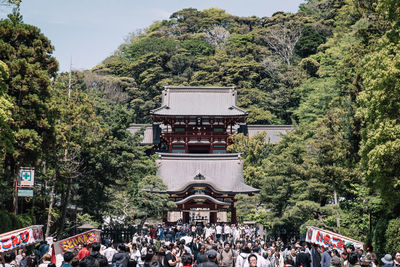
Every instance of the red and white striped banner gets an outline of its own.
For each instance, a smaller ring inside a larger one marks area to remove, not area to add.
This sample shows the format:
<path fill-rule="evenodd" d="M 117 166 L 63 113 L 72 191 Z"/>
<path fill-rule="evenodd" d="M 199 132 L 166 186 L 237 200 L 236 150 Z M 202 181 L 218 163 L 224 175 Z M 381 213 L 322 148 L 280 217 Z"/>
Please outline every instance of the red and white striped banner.
<path fill-rule="evenodd" d="M 16 249 L 33 244 L 43 241 L 43 225 L 35 225 L 32 226 L 1 234 L 0 237 L 0 253 L 10 251 Z"/>
<path fill-rule="evenodd" d="M 312 226 L 307 226 L 306 240 L 304 241 L 311 243 L 319 245 L 324 247 L 328 247 L 330 246 L 334 249 L 338 250 L 339 252 L 343 252 L 343 246 L 348 243 L 352 243 L 356 249 L 363 249 L 364 243 L 344 236 L 336 233 Z"/>

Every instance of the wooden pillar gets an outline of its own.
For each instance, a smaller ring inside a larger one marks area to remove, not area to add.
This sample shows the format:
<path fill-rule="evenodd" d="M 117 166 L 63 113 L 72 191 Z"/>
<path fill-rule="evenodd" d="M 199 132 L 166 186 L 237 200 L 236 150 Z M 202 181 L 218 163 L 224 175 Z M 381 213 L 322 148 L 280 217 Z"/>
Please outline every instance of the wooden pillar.
<path fill-rule="evenodd" d="M 215 211 L 210 211 L 210 223 L 213 224 L 217 223 L 217 212 Z"/>
<path fill-rule="evenodd" d="M 186 211 L 182 212 L 182 223 L 188 223 L 189 221 L 189 212 L 184 212 Z"/>
<path fill-rule="evenodd" d="M 162 213 L 162 221 L 165 223 L 169 222 L 167 221 L 168 219 L 168 211 L 165 211 L 165 209 Z"/>
<path fill-rule="evenodd" d="M 233 198 L 232 202 L 231 211 L 231 223 L 233 224 L 237 224 L 237 220 L 236 209 L 234 205 L 234 201 L 235 202 Z"/>

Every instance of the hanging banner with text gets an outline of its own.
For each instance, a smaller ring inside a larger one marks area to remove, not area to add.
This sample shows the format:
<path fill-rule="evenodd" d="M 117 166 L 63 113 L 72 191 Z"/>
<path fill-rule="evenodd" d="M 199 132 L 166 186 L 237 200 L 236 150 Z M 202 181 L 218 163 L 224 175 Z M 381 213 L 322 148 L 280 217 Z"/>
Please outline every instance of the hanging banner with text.
<path fill-rule="evenodd" d="M 2 234 L 0 234 L 0 253 L 10 251 L 16 249 L 33 244 L 43 241 L 43 225 L 36 225 L 25 228 Z"/>
<path fill-rule="evenodd" d="M 57 254 L 62 253 L 63 255 L 66 251 L 70 251 L 76 249 L 81 244 L 91 244 L 95 242 L 99 242 L 101 241 L 100 236 L 101 230 L 95 229 L 71 237 L 60 241 L 56 242 L 54 247 L 55 249 L 55 253 Z"/>
<path fill-rule="evenodd" d="M 364 243 L 344 236 L 336 233 L 312 226 L 307 226 L 306 240 L 304 241 L 311 243 L 319 245 L 324 247 L 328 247 L 330 246 L 334 249 L 338 250 L 339 252 L 343 252 L 343 246 L 348 243 L 352 243 L 356 249 L 363 249 Z"/>

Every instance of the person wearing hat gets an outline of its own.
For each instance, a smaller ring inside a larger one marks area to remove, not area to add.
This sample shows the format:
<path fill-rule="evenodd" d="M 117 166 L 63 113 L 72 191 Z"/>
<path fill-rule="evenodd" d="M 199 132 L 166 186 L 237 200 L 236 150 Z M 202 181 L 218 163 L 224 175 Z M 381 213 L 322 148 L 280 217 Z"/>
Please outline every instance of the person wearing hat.
<path fill-rule="evenodd" d="M 371 265 L 372 263 L 372 258 L 370 254 L 366 254 L 366 255 L 361 257 L 361 265 L 366 267 Z"/>
<path fill-rule="evenodd" d="M 217 251 L 213 249 L 209 249 L 206 253 L 206 254 L 208 261 L 198 264 L 198 267 L 218 267 L 218 264 L 216 262 L 217 255 Z"/>
<path fill-rule="evenodd" d="M 382 266 L 380 267 L 392 267 L 393 265 L 393 260 L 391 255 L 390 254 L 386 254 L 382 259 L 381 257 L 381 261 L 385 264 Z"/>

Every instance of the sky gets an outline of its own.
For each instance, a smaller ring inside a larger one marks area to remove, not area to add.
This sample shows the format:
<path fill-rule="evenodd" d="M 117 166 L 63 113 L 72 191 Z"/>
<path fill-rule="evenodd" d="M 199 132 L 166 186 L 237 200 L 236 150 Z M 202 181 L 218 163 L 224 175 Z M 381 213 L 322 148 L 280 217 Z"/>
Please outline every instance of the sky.
<path fill-rule="evenodd" d="M 22 0 L 21 11 L 25 23 L 37 26 L 51 41 L 55 48 L 54 55 L 60 64 L 59 71 L 63 72 L 69 71 L 70 67 L 74 70 L 90 69 L 100 63 L 109 56 L 122 44 L 129 34 L 150 26 L 154 21 L 168 19 L 171 14 L 184 8 L 195 8 L 199 10 L 211 8 L 223 8 L 227 13 L 237 16 L 254 16 L 262 17 L 269 16 L 278 11 L 295 13 L 299 6 L 305 0 L 140 0 Z M 0 18 L 4 18 L 11 11 L 8 7 L 0 6 Z"/>

